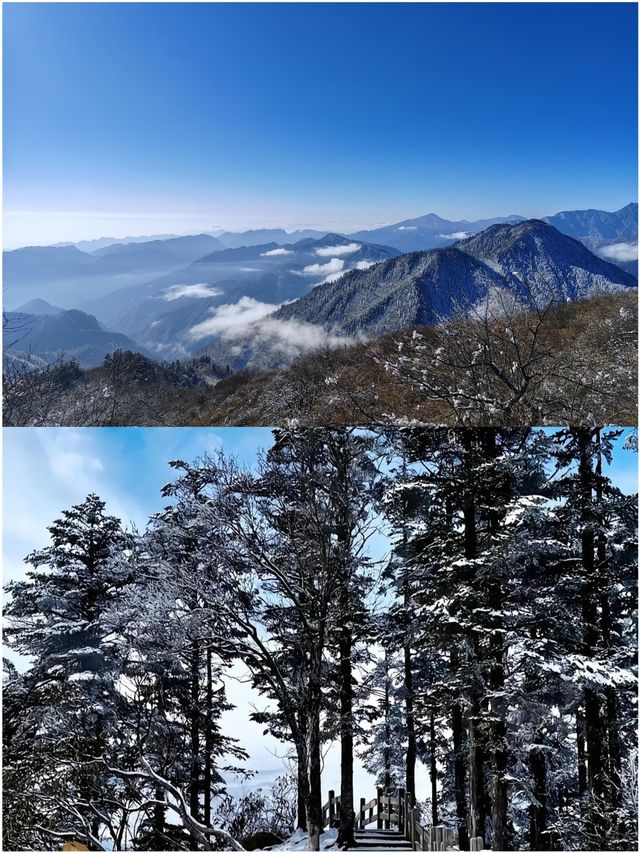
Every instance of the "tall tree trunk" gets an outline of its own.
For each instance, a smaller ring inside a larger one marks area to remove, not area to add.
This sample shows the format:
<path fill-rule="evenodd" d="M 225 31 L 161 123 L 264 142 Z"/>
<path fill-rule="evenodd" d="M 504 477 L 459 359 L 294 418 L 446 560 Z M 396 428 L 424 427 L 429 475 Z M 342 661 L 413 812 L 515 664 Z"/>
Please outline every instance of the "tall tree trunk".
<path fill-rule="evenodd" d="M 486 808 L 486 796 L 484 780 L 484 752 L 479 731 L 480 708 L 477 702 L 472 708 L 469 723 L 469 789 L 471 836 L 485 838 Z"/>
<path fill-rule="evenodd" d="M 415 772 L 417 753 L 414 707 L 413 666 L 411 644 L 411 628 L 409 621 L 412 594 L 408 568 L 405 565 L 404 582 L 404 611 L 406 615 L 404 629 L 405 633 L 404 642 L 404 668 L 405 718 L 407 742 L 405 770 L 405 789 L 409 803 L 415 807 L 416 799 Z M 405 559 L 407 550 L 408 538 L 406 526 L 403 525 L 403 543 Z"/>
<path fill-rule="evenodd" d="M 213 694 L 212 671 L 212 652 L 209 646 L 206 653 L 206 715 L 204 775 L 203 782 L 204 786 L 203 805 L 204 822 L 207 826 L 211 826 L 212 767 L 213 733 Z"/>
<path fill-rule="evenodd" d="M 384 718 L 385 746 L 383 752 L 384 782 L 384 788 L 388 790 L 391 786 L 391 751 L 390 747 L 391 739 L 390 712 L 389 670 L 388 665 L 388 653 L 385 648 L 385 682 L 384 705 Z"/>
<path fill-rule="evenodd" d="M 200 650 L 198 641 L 194 641 L 192 647 L 191 661 L 190 726 L 190 739 L 191 757 L 189 787 L 189 794 L 190 814 L 197 820 L 199 819 L 200 761 L 200 717 L 199 696 Z"/>
<path fill-rule="evenodd" d="M 471 710 L 469 722 L 469 782 L 471 837 L 481 836 L 484 840 L 485 834 L 486 806 L 486 796 L 484 774 L 484 762 L 485 758 L 479 723 L 481 715 L 479 688 L 476 684 L 470 687 L 470 702 Z M 463 515 L 464 555 L 467 560 L 476 559 L 478 546 L 476 519 L 475 484 L 473 480 L 473 447 L 474 437 L 478 437 L 478 432 L 470 429 L 461 429 L 462 442 L 465 452 L 465 485 L 462 509 Z M 475 653 L 478 666 L 480 662 L 480 649 L 476 642 Z M 479 435 L 482 439 L 483 434 L 480 430 Z"/>
<path fill-rule="evenodd" d="M 584 717 L 580 707 L 576 711 L 576 732 L 577 754 L 578 778 L 578 788 L 579 796 L 582 805 L 587 791 L 587 776 L 586 757 L 585 736 Z"/>
<path fill-rule="evenodd" d="M 298 756 L 297 765 L 297 828 L 307 831 L 306 802 L 308 795 L 308 781 L 306 761 L 302 761 Z"/>
<path fill-rule="evenodd" d="M 155 839 L 154 843 L 158 845 L 162 843 L 160 840 L 164 835 L 166 812 L 166 807 L 164 804 L 166 798 L 164 788 L 158 787 L 155 791 L 155 798 L 158 802 L 153 806 L 152 827 L 152 831 Z M 161 718 L 165 712 L 164 699 L 164 684 L 163 679 L 160 675 L 156 682 L 156 705 L 158 713 Z"/>
<path fill-rule="evenodd" d="M 354 807 L 353 772 L 353 697 L 351 656 L 352 644 L 350 626 L 346 622 L 341 631 L 339 646 L 340 652 L 340 727 L 341 749 L 341 777 L 339 810 L 340 822 L 338 838 L 338 845 L 344 849 L 355 846 L 354 827 L 355 814 Z"/>
<path fill-rule="evenodd" d="M 596 547 L 597 553 L 597 575 L 599 582 L 600 618 L 600 633 L 604 648 L 609 650 L 611 642 L 611 613 L 609 593 L 610 589 L 610 572 L 606 536 L 604 532 L 602 464 L 601 432 L 598 428 L 596 434 L 598 449 L 596 467 L 596 498 L 601 515 Z M 604 690 L 605 700 L 606 731 L 607 797 L 613 813 L 621 805 L 621 754 L 619 732 L 617 692 L 615 687 L 609 686 Z"/>
<path fill-rule="evenodd" d="M 340 658 L 339 675 L 340 679 L 339 695 L 341 757 L 341 767 L 338 845 L 343 849 L 355 847 L 354 827 L 355 817 L 353 779 L 353 745 L 354 739 L 352 658 L 353 642 L 351 611 L 351 564 L 349 551 L 350 541 L 350 530 L 349 479 L 348 462 L 339 451 L 339 467 L 341 482 L 344 490 L 340 507 L 337 528 L 337 536 L 340 549 L 342 574 L 339 597 L 339 609 L 341 620 L 339 639 L 339 654 Z M 341 431 L 338 451 L 344 450 L 343 435 Z"/>
<path fill-rule="evenodd" d="M 581 539 L 583 648 L 584 655 L 591 658 L 595 655 L 599 637 L 597 601 L 597 581 L 595 559 L 595 545 L 593 495 L 594 477 L 592 465 L 593 446 L 591 429 L 582 428 L 577 430 L 579 453 L 579 474 L 582 530 Z M 590 804 L 587 828 L 589 842 L 594 850 L 605 846 L 603 814 L 606 806 L 604 799 L 605 786 L 604 782 L 603 749 L 604 735 L 599 694 L 592 687 L 586 686 L 584 690 L 584 722 L 587 764 L 587 785 L 590 796 Z"/>
<path fill-rule="evenodd" d="M 454 781 L 457 823 L 458 827 L 458 846 L 460 850 L 469 850 L 469 837 L 467 823 L 467 793 L 465 763 L 465 746 L 466 740 L 464 726 L 464 719 L 460 703 L 454 703 L 451 713 L 451 724 L 454 755 Z M 457 658 L 452 652 L 452 656 L 457 667 Z"/>
<path fill-rule="evenodd" d="M 321 774 L 320 704 L 321 698 L 320 681 L 316 676 L 310 685 L 309 696 L 308 763 L 309 782 L 306 812 L 309 837 L 309 850 L 314 851 L 319 850 L 320 836 L 323 830 Z"/>
<path fill-rule="evenodd" d="M 534 737 L 534 743 L 529 752 L 529 765 L 531 776 L 532 789 L 536 802 L 529 807 L 529 849 L 533 851 L 544 851 L 548 849 L 548 837 L 546 833 L 547 823 L 547 768 L 546 757 L 543 746 L 544 742 L 544 734 L 539 730 Z"/>
<path fill-rule="evenodd" d="M 438 815 L 437 769 L 436 736 L 435 718 L 434 711 L 430 712 L 430 724 L 429 728 L 430 736 L 430 772 L 431 804 L 431 816 L 432 826 L 439 825 Z"/>

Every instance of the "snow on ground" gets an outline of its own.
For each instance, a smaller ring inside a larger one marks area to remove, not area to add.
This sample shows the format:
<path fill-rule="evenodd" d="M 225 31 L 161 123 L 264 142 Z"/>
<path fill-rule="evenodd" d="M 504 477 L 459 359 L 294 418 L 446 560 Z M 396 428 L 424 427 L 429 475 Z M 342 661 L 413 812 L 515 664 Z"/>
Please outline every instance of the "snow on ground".
<path fill-rule="evenodd" d="M 284 850 L 309 851 L 309 834 L 299 828 L 290 838 L 281 844 L 272 847 L 264 848 L 275 851 Z M 320 850 L 325 850 L 330 848 L 337 842 L 338 829 L 329 829 L 322 833 L 320 837 Z"/>

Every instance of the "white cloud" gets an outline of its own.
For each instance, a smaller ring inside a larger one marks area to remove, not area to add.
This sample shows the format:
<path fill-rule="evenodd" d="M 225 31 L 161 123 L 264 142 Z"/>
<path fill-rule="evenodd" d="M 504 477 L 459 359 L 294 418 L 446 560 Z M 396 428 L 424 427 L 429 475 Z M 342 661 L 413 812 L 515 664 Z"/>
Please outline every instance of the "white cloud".
<path fill-rule="evenodd" d="M 348 272 L 350 270 L 342 268 L 342 269 L 336 271 L 329 274 L 320 282 L 313 287 L 319 286 L 323 284 L 335 282 Z M 358 261 L 352 269 L 365 270 L 376 264 L 376 261 L 365 260 Z"/>
<path fill-rule="evenodd" d="M 198 283 L 190 285 L 185 284 L 175 285 L 169 288 L 164 292 L 163 299 L 167 301 L 173 301 L 182 298 L 207 298 L 222 295 L 223 291 L 206 283 Z"/>
<path fill-rule="evenodd" d="M 361 245 L 357 243 L 351 243 L 349 244 L 332 246 L 317 248 L 315 253 L 319 256 L 326 257 L 340 256 L 354 253 L 361 249 Z"/>
<path fill-rule="evenodd" d="M 635 242 L 624 243 L 624 242 L 601 247 L 597 252 L 602 256 L 617 261 L 633 261 L 638 259 L 638 244 Z"/>
<path fill-rule="evenodd" d="M 327 283 L 331 283 L 341 278 L 347 271 L 333 273 L 329 275 L 323 280 L 322 284 Z"/>
<path fill-rule="evenodd" d="M 307 275 L 315 275 L 330 274 L 338 272 L 344 269 L 344 260 L 337 258 L 331 258 L 331 260 L 324 264 L 317 263 L 305 266 L 300 274 Z"/>
<path fill-rule="evenodd" d="M 242 267 L 241 266 L 240 271 L 245 272 L 259 272 L 259 268 L 249 267 Z"/>
<path fill-rule="evenodd" d="M 437 236 L 443 239 L 457 240 L 464 239 L 470 236 L 470 232 L 461 231 L 457 231 L 459 232 L 455 232 L 448 234 L 440 234 Z"/>
<path fill-rule="evenodd" d="M 404 226 L 398 226 L 397 230 L 402 231 L 407 230 L 412 231 L 417 230 L 417 226 L 406 226 L 402 225 Z"/>
<path fill-rule="evenodd" d="M 195 341 L 208 336 L 228 332 L 233 329 L 243 329 L 252 324 L 276 310 L 280 306 L 272 304 L 264 303 L 244 295 L 237 303 L 221 305 L 214 309 L 212 316 L 193 327 L 189 331 L 189 337 Z"/>
<path fill-rule="evenodd" d="M 353 339 L 338 336 L 317 325 L 295 320 L 282 320 L 268 317 L 243 328 L 233 327 L 226 330 L 223 337 L 228 340 L 237 340 L 241 338 L 251 342 L 253 346 L 268 346 L 291 358 L 315 349 L 348 345 L 353 343 Z"/>
<path fill-rule="evenodd" d="M 305 352 L 323 347 L 332 347 L 353 343 L 352 339 L 337 336 L 320 326 L 301 321 L 276 319 L 269 316 L 280 306 L 261 302 L 244 295 L 237 303 L 220 306 L 214 310 L 212 316 L 192 328 L 189 332 L 189 337 L 196 340 L 217 334 L 224 340 L 236 345 L 235 354 L 240 354 L 243 345 L 268 346 L 280 353 L 292 358 Z"/>
<path fill-rule="evenodd" d="M 284 248 L 276 248 L 260 254 L 261 256 L 268 257 L 280 256 L 284 256 L 293 254 L 293 250 L 288 250 Z"/>

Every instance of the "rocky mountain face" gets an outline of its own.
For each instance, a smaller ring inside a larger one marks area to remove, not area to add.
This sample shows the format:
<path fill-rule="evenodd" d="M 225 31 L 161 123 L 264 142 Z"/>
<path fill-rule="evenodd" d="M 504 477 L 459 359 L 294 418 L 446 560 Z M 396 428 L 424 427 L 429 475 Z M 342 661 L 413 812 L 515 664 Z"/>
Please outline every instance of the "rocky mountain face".
<path fill-rule="evenodd" d="M 367 270 L 350 272 L 337 281 L 323 285 L 290 305 L 283 306 L 273 317 L 277 320 L 295 320 L 324 326 L 339 334 L 372 336 L 418 324 L 428 324 L 450 315 L 458 308 L 471 307 L 494 289 L 512 294 L 525 305 L 544 304 L 551 299 L 566 302 L 637 285 L 636 279 L 612 264 L 596 256 L 579 242 L 562 234 L 550 225 L 538 220 L 529 220 L 515 225 L 494 225 L 477 235 L 458 242 L 453 247 L 403 255 Z"/>
<path fill-rule="evenodd" d="M 410 253 L 377 265 L 369 270 L 349 272 L 339 280 L 319 287 L 295 302 L 284 306 L 274 315 L 275 319 L 303 321 L 324 326 L 345 335 L 371 337 L 410 326 L 435 323 L 442 314 L 449 314 L 456 301 L 463 297 L 476 301 L 492 286 L 498 286 L 502 281 L 501 276 L 488 267 L 455 247 L 444 249 Z"/>
<path fill-rule="evenodd" d="M 52 314 L 34 314 L 11 312 L 5 313 L 4 346 L 4 357 L 7 362 L 27 356 L 43 362 L 53 362 L 59 358 L 76 359 L 83 368 L 101 365 L 106 354 L 118 349 L 134 351 L 149 356 L 149 352 L 124 334 L 109 331 L 103 328 L 95 317 L 76 310 L 67 310 Z"/>

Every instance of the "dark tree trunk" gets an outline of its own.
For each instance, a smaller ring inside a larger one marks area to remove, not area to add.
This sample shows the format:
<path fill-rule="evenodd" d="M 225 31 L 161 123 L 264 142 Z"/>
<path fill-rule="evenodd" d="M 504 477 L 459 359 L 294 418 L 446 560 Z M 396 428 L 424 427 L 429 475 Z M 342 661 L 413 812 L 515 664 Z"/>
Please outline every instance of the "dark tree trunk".
<path fill-rule="evenodd" d="M 308 737 L 309 747 L 309 776 L 308 797 L 306 811 L 310 850 L 315 851 L 319 850 L 320 835 L 323 830 L 321 777 L 321 748 L 320 725 L 320 712 L 321 692 L 319 679 L 316 678 L 310 686 L 309 693 L 309 733 Z"/>
<path fill-rule="evenodd" d="M 308 781 L 306 763 L 302 761 L 298 757 L 297 764 L 297 827 L 305 831 L 307 830 L 306 801 L 308 786 Z"/>
<path fill-rule="evenodd" d="M 621 753 L 619 731 L 617 693 L 615 687 L 609 686 L 605 690 L 606 739 L 607 775 L 608 784 L 607 798 L 614 812 L 621 805 Z M 603 646 L 608 650 L 611 642 L 611 613 L 609 593 L 610 589 L 610 572 L 606 536 L 601 526 L 597 536 L 597 574 L 599 582 L 600 616 L 600 630 Z M 600 430 L 597 430 L 598 451 L 596 467 L 596 497 L 600 511 L 603 511 L 602 451 Z M 600 521 L 602 526 L 605 519 L 601 517 Z"/>
<path fill-rule="evenodd" d="M 190 815 L 199 820 L 200 763 L 200 719 L 199 696 L 200 652 L 198 641 L 193 641 L 191 660 L 190 730 L 191 765 L 190 769 L 189 792 Z"/>
<path fill-rule="evenodd" d="M 582 532 L 581 540 L 583 649 L 585 656 L 591 657 L 595 655 L 599 637 L 597 598 L 597 578 L 595 560 L 595 544 L 593 500 L 594 475 L 592 465 L 593 446 L 591 429 L 577 429 L 579 452 L 579 472 Z M 603 815 L 605 808 L 604 796 L 605 792 L 603 750 L 605 738 L 602 722 L 600 696 L 591 688 L 584 688 L 584 725 L 587 765 L 587 786 L 590 797 L 587 830 L 592 848 L 597 849 L 605 845 Z"/>
<path fill-rule="evenodd" d="M 508 755 L 506 713 L 506 701 L 504 696 L 505 680 L 504 663 L 506 650 L 504 646 L 505 628 L 502 614 L 504 607 L 502 579 L 499 575 L 492 577 L 488 593 L 489 606 L 494 614 L 491 620 L 491 632 L 489 642 L 489 684 L 491 691 L 490 708 L 487 708 L 493 729 L 493 766 L 491 814 L 492 821 L 492 850 L 509 850 L 507 815 L 508 809 L 508 794 L 507 779 Z M 494 430 L 486 430 L 486 458 L 494 458 L 496 453 L 496 436 Z M 499 520 L 496 513 L 490 511 L 488 528 L 492 541 L 499 535 Z"/>
<path fill-rule="evenodd" d="M 166 806 L 164 805 L 165 797 L 165 792 L 163 788 L 158 787 L 155 791 L 155 798 L 158 802 L 153 806 L 152 827 L 152 831 L 155 839 L 155 843 L 160 844 L 163 837 L 165 828 Z M 164 685 L 162 677 L 159 677 L 156 682 L 156 704 L 159 715 L 162 717 L 165 711 L 164 700 Z"/>
<path fill-rule="evenodd" d="M 608 849 L 605 836 L 604 810 L 606 805 L 604 795 L 604 769 L 602 759 L 602 747 L 605 733 L 602 724 L 600 699 L 596 691 L 590 688 L 585 688 L 584 693 L 585 717 L 585 729 L 587 737 L 587 782 L 591 796 L 588 825 L 588 830 L 591 844 L 589 849 L 603 850 Z"/>
<path fill-rule="evenodd" d="M 438 815 L 437 773 L 436 735 L 435 716 L 432 710 L 430 714 L 430 725 L 429 729 L 430 735 L 430 777 L 431 799 L 431 813 L 432 826 L 439 826 Z"/>
<path fill-rule="evenodd" d="M 493 830 L 492 841 L 492 850 L 509 850 L 507 819 L 507 808 L 508 804 L 506 775 L 507 771 L 506 728 L 500 721 L 496 726 L 497 734 L 502 744 L 494 749 L 494 773 L 492 807 L 492 826 Z"/>
<path fill-rule="evenodd" d="M 338 840 L 338 845 L 343 848 L 355 847 L 354 826 L 355 815 L 354 808 L 353 769 L 353 697 L 351 656 L 352 648 L 352 639 L 349 625 L 345 624 L 341 632 L 339 645 L 340 653 L 340 727 L 341 749 L 341 779 L 339 812 L 340 822 Z"/>
<path fill-rule="evenodd" d="M 586 757 L 584 719 L 582 711 L 579 709 L 576 710 L 576 732 L 577 748 L 578 770 L 578 789 L 581 803 L 587 791 L 587 776 Z"/>
<path fill-rule="evenodd" d="M 466 739 L 464 729 L 464 718 L 460 705 L 456 703 L 452 706 L 451 719 L 452 738 L 454 754 L 454 780 L 457 822 L 458 826 L 458 845 L 460 850 L 469 850 L 469 837 L 467 823 L 467 793 L 465 763 L 465 747 Z"/>
<path fill-rule="evenodd" d="M 388 657 L 387 651 L 385 649 L 385 681 L 384 704 L 385 747 L 383 754 L 384 782 L 384 788 L 388 790 L 391 786 L 391 753 L 389 745 L 391 741 L 390 712 L 389 678 Z"/>
<path fill-rule="evenodd" d="M 414 806 L 416 801 L 415 780 L 415 772 L 417 753 L 414 707 L 413 667 L 411 645 L 411 630 L 408 619 L 411 608 L 411 587 L 408 569 L 405 567 L 404 584 L 404 603 L 406 618 L 405 626 L 404 653 L 405 718 L 407 741 L 405 772 L 405 789 L 409 803 Z M 405 557 L 408 542 L 407 529 L 403 525 L 403 542 Z"/>
<path fill-rule="evenodd" d="M 472 837 L 481 836 L 484 840 L 485 834 L 486 808 L 486 796 L 484 774 L 484 762 L 485 758 L 480 727 L 481 708 L 478 685 L 472 685 L 470 692 L 470 700 L 471 710 L 469 722 L 469 780 L 470 826 Z M 465 450 L 465 487 L 463 497 L 464 554 L 467 559 L 472 561 L 477 555 L 478 545 L 476 523 L 475 485 L 473 479 L 473 443 L 478 431 L 462 429 L 462 443 Z M 480 663 L 480 649 L 476 643 L 475 656 Z"/>
<path fill-rule="evenodd" d="M 618 808 L 621 804 L 622 799 L 621 780 L 621 750 L 618 715 L 618 699 L 615 687 L 607 687 L 606 692 L 606 712 L 607 740 L 609 763 L 608 767 L 610 784 L 609 798 L 613 809 Z"/>
<path fill-rule="evenodd" d="M 337 536 L 341 551 L 342 574 L 339 601 L 341 624 L 339 639 L 339 654 L 340 658 L 339 677 L 339 695 L 341 763 L 338 846 L 344 849 L 355 847 L 354 827 L 355 817 L 353 779 L 353 743 L 354 739 L 352 658 L 353 640 L 351 613 L 351 577 L 349 553 L 350 534 L 349 507 L 348 464 L 340 453 L 339 468 L 344 489 L 337 528 Z M 340 443 L 339 450 L 344 449 Z"/>
<path fill-rule="evenodd" d="M 534 739 L 534 744 L 529 753 L 529 765 L 531 776 L 532 790 L 537 803 L 530 806 L 529 811 L 529 849 L 533 851 L 544 851 L 548 849 L 548 838 L 546 834 L 547 822 L 547 768 L 545 752 L 543 748 L 544 738 L 542 732 L 538 731 Z"/>
<path fill-rule="evenodd" d="M 165 795 L 164 789 L 160 788 L 156 788 L 155 794 L 155 798 L 158 802 L 154 803 L 152 823 L 153 827 L 154 844 L 162 844 L 161 840 L 164 835 L 166 806 L 164 805 Z"/>
<path fill-rule="evenodd" d="M 415 806 L 415 771 L 417 755 L 416 733 L 415 728 L 413 682 L 412 659 L 411 649 L 408 641 L 404 648 L 404 675 L 405 697 L 405 707 L 407 738 L 405 786 L 407 795 L 411 804 Z"/>
<path fill-rule="evenodd" d="M 479 729 L 480 709 L 477 704 L 473 707 L 469 723 L 469 787 L 471 836 L 485 838 L 486 808 L 486 797 L 484 777 L 484 754 Z"/>
<path fill-rule="evenodd" d="M 204 771 L 203 786 L 204 784 L 203 801 L 203 808 L 204 822 L 207 826 L 211 826 L 212 766 L 213 734 L 213 694 L 212 671 L 212 653 L 209 647 L 206 653 L 206 717 Z"/>

